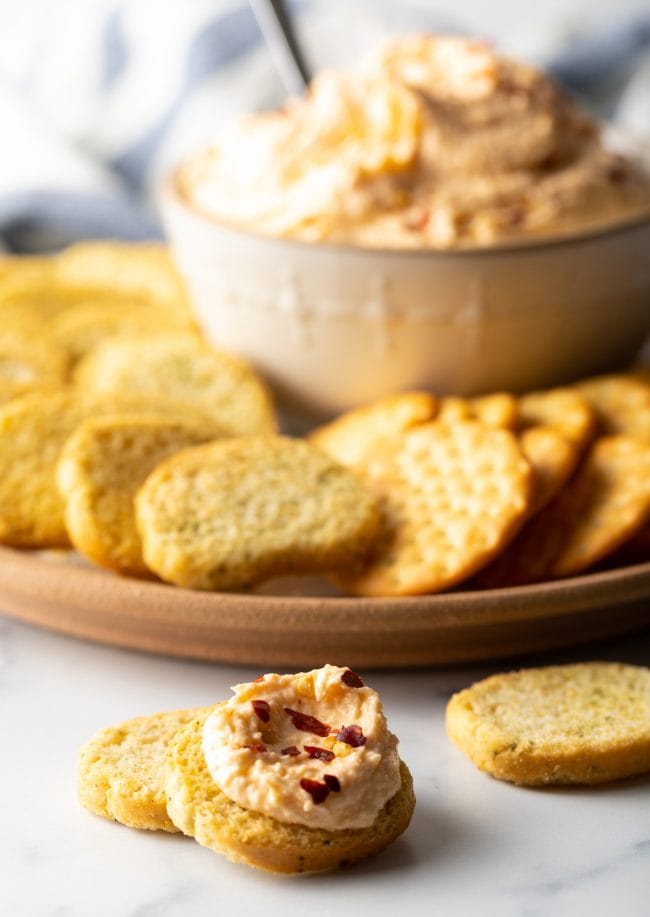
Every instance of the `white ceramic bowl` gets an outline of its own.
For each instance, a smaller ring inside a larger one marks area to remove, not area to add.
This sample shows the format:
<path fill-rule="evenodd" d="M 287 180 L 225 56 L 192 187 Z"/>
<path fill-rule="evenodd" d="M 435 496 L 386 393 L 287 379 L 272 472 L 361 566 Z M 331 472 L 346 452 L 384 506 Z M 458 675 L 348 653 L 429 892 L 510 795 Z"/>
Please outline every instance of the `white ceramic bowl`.
<path fill-rule="evenodd" d="M 555 384 L 624 365 L 633 359 L 650 330 L 650 217 L 583 234 L 497 247 L 442 251 L 378 250 L 277 239 L 240 231 L 199 214 L 182 199 L 172 178 L 163 193 L 162 209 L 174 255 L 187 281 L 200 320 L 213 342 L 249 358 L 272 385 L 285 407 L 315 417 L 329 415 L 394 391 L 415 388 L 469 394 L 505 389 L 517 392 Z"/>

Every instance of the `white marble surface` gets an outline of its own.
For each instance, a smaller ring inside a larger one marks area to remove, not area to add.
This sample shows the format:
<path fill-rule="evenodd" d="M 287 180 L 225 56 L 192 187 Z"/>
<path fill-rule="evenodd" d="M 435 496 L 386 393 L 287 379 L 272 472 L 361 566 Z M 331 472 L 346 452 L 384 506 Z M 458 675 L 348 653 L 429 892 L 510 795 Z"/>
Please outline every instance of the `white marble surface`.
<path fill-rule="evenodd" d="M 380 857 L 343 873 L 292 878 L 276 877 L 232 864 L 184 837 L 136 832 L 90 815 L 75 802 L 74 769 L 76 748 L 98 728 L 146 712 L 208 703 L 226 696 L 229 685 L 258 674 L 256 670 L 183 662 L 86 644 L 37 630 L 0 616 L 0 689 L 1 757 L 0 914 L 13 917 L 187 917 L 210 915 L 273 917 L 352 915 L 363 917 L 438 915 L 445 917 L 481 915 L 509 917 L 622 915 L 644 917 L 650 913 L 650 777 L 594 790 L 579 789 L 531 791 L 500 783 L 478 772 L 445 738 L 442 715 L 449 693 L 505 665 L 420 672 L 366 673 L 366 681 L 381 691 L 391 725 L 401 739 L 402 755 L 413 771 L 418 799 L 414 820 L 407 834 Z M 543 657 L 543 661 L 605 658 L 650 664 L 650 632 L 583 649 Z"/>

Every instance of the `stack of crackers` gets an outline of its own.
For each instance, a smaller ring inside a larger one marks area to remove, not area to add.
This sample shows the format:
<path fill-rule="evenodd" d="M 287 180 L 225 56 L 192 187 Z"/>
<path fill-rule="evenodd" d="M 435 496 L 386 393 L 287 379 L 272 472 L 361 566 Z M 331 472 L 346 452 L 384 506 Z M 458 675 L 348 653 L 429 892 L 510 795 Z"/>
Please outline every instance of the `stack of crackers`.
<path fill-rule="evenodd" d="M 292 873 L 330 869 L 351 864 L 381 850 L 407 828 L 416 802 L 409 768 L 401 761 L 401 788 L 384 806 L 370 827 L 330 831 L 282 822 L 234 803 L 211 778 L 202 749 L 202 727 L 215 706 L 145 715 L 99 731 L 81 748 L 78 760 L 78 793 L 81 804 L 95 814 L 133 828 L 172 832 L 180 831 L 229 859 L 275 872 Z M 597 785 L 646 773 L 650 770 L 650 668 L 596 661 L 527 669 L 493 675 L 454 694 L 447 704 L 445 722 L 448 737 L 478 768 L 495 778 L 522 786 Z M 243 745 L 242 754 L 265 754 L 266 745 Z M 255 779 L 253 767 L 238 779 Z"/>
<path fill-rule="evenodd" d="M 253 809 L 245 808 L 230 799 L 214 781 L 203 754 L 202 739 L 204 724 L 218 706 L 179 710 L 143 716 L 100 730 L 79 750 L 77 780 L 80 803 L 94 814 L 140 830 L 180 832 L 233 861 L 278 873 L 289 874 L 320 871 L 347 866 L 380 852 L 407 829 L 415 806 L 412 777 L 406 764 L 400 760 L 401 783 L 396 793 L 385 803 L 369 826 L 332 830 L 279 820 Z M 242 746 L 243 755 L 266 755 L 266 746 Z M 291 755 L 281 767 L 282 780 L 291 781 Z M 238 779 L 255 779 L 253 767 Z"/>
<path fill-rule="evenodd" d="M 464 584 L 471 588 L 505 587 L 579 574 L 611 557 L 616 564 L 650 558 L 650 378 L 641 371 L 587 380 L 576 385 L 518 396 L 501 392 L 477 398 L 437 397 L 427 392 L 403 392 L 345 414 L 300 440 L 281 436 L 272 400 L 263 382 L 243 360 L 207 344 L 197 328 L 183 286 L 164 246 L 89 242 L 48 258 L 7 258 L 0 262 L 0 542 L 22 548 L 74 548 L 97 564 L 134 577 L 156 577 L 191 589 L 241 589 L 285 573 L 324 573 L 354 596 L 400 596 L 438 592 Z"/>

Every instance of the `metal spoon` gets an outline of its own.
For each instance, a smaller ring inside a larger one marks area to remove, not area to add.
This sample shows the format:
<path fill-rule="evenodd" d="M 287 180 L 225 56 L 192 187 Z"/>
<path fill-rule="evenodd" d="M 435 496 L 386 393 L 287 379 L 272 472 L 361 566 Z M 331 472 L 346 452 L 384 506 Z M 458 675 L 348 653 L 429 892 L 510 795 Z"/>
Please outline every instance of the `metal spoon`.
<path fill-rule="evenodd" d="M 283 0 L 248 0 L 288 94 L 293 96 L 302 94 L 310 81 L 310 73 L 297 39 L 289 13 Z"/>

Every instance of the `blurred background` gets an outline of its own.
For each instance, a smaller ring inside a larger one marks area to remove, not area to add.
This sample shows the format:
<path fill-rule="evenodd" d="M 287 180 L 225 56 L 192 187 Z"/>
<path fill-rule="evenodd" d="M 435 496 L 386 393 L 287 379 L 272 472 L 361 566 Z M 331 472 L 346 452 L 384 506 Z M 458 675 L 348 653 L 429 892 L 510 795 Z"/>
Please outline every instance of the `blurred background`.
<path fill-rule="evenodd" d="M 47 250 L 86 236 L 113 236 L 136 239 L 160 236 L 155 200 L 161 178 L 183 154 L 207 143 L 223 126 L 243 111 L 281 104 L 286 94 L 247 0 L 21 0 L 0 0 L 0 125 L 0 247 L 14 251 Z M 501 49 L 547 68 L 598 115 L 611 120 L 643 141 L 650 139 L 650 5 L 647 0 L 610 0 L 596 4 L 591 0 L 549 0 L 533 5 L 510 0 L 296 0 L 289 4 L 311 69 L 352 65 L 389 35 L 426 29 L 477 35 L 492 40 Z"/>

